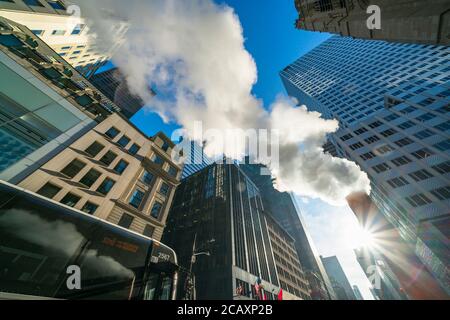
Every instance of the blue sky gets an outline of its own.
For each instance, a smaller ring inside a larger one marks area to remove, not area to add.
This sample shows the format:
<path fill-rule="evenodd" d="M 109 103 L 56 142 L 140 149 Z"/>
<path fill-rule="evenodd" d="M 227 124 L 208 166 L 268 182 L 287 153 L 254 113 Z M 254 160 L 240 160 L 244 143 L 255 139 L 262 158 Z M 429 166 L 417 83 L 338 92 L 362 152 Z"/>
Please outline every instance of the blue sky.
<path fill-rule="evenodd" d="M 269 107 L 277 95 L 285 93 L 278 73 L 286 66 L 322 42 L 329 38 L 328 34 L 295 30 L 294 23 L 297 15 L 293 0 L 276 1 L 270 0 L 249 1 L 235 0 L 218 0 L 219 3 L 227 4 L 235 9 L 243 27 L 246 48 L 252 55 L 256 62 L 258 69 L 258 81 L 253 90 L 253 94 L 264 101 L 264 106 Z M 354 256 L 353 248 L 358 246 L 358 240 L 351 237 L 357 227 L 356 218 L 348 207 L 333 207 L 319 200 L 315 200 L 298 197 L 298 202 L 312 237 L 320 254 L 326 256 L 337 255 L 351 283 L 358 285 L 366 299 L 372 298 L 369 288 L 369 283 Z M 147 134 L 151 135 L 162 129 L 169 137 L 171 132 L 178 127 L 175 123 L 166 124 L 155 114 L 144 108 L 131 120 Z"/>

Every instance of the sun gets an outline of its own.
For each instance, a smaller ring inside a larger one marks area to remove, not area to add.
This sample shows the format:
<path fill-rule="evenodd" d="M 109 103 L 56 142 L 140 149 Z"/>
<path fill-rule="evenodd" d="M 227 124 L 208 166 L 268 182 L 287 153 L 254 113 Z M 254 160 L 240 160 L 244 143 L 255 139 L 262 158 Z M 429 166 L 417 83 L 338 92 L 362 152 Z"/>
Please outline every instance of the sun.
<path fill-rule="evenodd" d="M 359 228 L 358 233 L 357 231 L 355 242 L 359 244 L 359 246 L 364 247 L 369 247 L 367 248 L 374 247 L 376 243 L 374 235 L 371 231 L 363 228 Z"/>

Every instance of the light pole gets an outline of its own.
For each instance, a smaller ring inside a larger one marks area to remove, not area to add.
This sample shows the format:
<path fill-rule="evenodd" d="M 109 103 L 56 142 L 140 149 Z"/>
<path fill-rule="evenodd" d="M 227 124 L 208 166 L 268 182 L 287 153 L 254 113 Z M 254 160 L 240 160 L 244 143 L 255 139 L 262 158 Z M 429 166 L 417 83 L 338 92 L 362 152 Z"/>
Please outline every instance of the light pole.
<path fill-rule="evenodd" d="M 189 289 L 190 290 L 186 290 L 186 295 L 188 295 L 191 300 L 195 300 L 196 299 L 195 276 L 193 273 L 193 266 L 196 261 L 196 257 L 200 255 L 204 255 L 209 256 L 211 255 L 209 251 L 196 252 L 197 232 L 196 232 L 194 236 L 194 240 L 193 245 L 191 259 L 190 263 L 189 274 L 186 282 L 190 284 Z M 208 241 L 207 242 L 208 245 L 214 243 L 216 239 L 212 239 Z"/>

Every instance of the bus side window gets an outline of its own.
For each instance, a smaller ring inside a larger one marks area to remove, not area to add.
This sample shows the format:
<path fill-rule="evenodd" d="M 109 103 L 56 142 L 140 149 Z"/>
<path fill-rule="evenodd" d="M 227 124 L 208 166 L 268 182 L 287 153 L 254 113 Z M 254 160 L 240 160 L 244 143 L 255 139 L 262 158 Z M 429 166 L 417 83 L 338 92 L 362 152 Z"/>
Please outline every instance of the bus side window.
<path fill-rule="evenodd" d="M 172 282 L 172 278 L 168 276 L 164 276 L 164 277 L 162 281 L 162 288 L 160 298 L 159 300 L 170 300 L 171 298 Z"/>
<path fill-rule="evenodd" d="M 46 297 L 54 297 L 59 288 L 66 285 L 67 269 L 76 259 L 80 249 L 91 235 L 94 224 L 79 218 L 65 208 L 22 192 L 18 192 L 13 201 L 6 202 L 0 208 L 0 291 L 26 295 Z M 2 186 L 0 194 L 5 194 Z"/>
<path fill-rule="evenodd" d="M 148 251 L 151 242 L 123 232 L 107 224 L 101 224 L 80 258 L 82 291 L 78 292 L 66 292 L 67 296 L 72 299 L 97 299 L 122 300 L 135 299 L 140 291 L 142 283 Z"/>

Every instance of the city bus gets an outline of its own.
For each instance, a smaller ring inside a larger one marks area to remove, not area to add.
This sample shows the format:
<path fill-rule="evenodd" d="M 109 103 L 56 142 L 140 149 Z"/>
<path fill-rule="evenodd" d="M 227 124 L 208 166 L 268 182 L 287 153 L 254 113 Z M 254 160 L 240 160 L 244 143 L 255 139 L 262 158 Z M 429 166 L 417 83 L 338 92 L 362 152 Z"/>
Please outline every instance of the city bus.
<path fill-rule="evenodd" d="M 10 184 L 0 181 L 0 299 L 78 299 L 107 300 L 175 300 L 179 267 L 175 251 L 159 242 L 48 199 Z"/>

